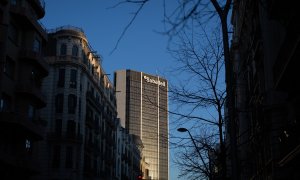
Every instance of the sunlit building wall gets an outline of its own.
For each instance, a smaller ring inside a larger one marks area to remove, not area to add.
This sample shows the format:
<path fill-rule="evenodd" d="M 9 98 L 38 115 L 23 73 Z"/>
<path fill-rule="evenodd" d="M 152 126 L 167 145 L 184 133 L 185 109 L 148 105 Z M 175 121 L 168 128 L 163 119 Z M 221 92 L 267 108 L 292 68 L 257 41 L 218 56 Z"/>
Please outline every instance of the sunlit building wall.
<path fill-rule="evenodd" d="M 158 76 L 155 76 L 144 73 L 131 70 L 121 70 L 115 72 L 115 83 L 117 102 L 118 116 L 121 120 L 121 125 L 130 133 L 140 137 L 144 146 L 143 153 L 145 159 L 145 163 L 149 164 L 148 172 L 151 179 L 167 180 L 168 178 L 169 165 L 168 146 L 168 92 L 167 94 L 168 86 L 167 80 Z"/>
<path fill-rule="evenodd" d="M 64 26 L 48 31 L 49 40 L 45 57 L 50 67 L 49 75 L 43 84 L 43 90 L 47 98 L 47 105 L 43 110 L 41 116 L 48 121 L 45 136 L 45 140 L 40 145 L 40 155 L 42 164 L 40 168 L 43 172 L 36 179 L 67 179 L 71 180 L 94 179 L 113 179 L 115 172 L 115 138 L 116 116 L 116 105 L 115 92 L 112 84 L 103 69 L 101 63 L 101 58 L 91 47 L 82 29 L 70 26 Z"/>

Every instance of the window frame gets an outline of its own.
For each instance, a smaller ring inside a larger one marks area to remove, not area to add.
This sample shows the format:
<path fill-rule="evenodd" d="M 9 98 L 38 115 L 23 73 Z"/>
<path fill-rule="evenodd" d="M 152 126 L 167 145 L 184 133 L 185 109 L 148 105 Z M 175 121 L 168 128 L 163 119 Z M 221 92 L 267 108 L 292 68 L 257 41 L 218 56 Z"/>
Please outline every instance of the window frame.
<path fill-rule="evenodd" d="M 67 54 L 67 44 L 66 43 L 62 43 L 60 46 L 60 56 L 66 56 Z"/>
<path fill-rule="evenodd" d="M 78 56 L 79 52 L 78 54 L 79 50 L 78 45 L 74 44 L 72 47 L 72 56 L 77 57 L 78 57 Z"/>
<path fill-rule="evenodd" d="M 74 94 L 69 94 L 68 97 L 68 113 L 71 114 L 75 114 L 76 112 L 77 100 L 77 96 Z"/>
<path fill-rule="evenodd" d="M 59 70 L 58 68 L 58 74 L 57 87 L 64 87 L 65 83 L 65 76 L 66 70 L 64 68 L 60 68 Z"/>
<path fill-rule="evenodd" d="M 77 85 L 77 70 L 75 69 L 71 69 L 70 74 L 70 83 L 69 87 L 72 88 L 76 89 Z"/>
<path fill-rule="evenodd" d="M 64 94 L 62 93 L 60 93 L 56 95 L 55 98 L 55 112 L 58 113 L 63 113 L 64 101 Z"/>

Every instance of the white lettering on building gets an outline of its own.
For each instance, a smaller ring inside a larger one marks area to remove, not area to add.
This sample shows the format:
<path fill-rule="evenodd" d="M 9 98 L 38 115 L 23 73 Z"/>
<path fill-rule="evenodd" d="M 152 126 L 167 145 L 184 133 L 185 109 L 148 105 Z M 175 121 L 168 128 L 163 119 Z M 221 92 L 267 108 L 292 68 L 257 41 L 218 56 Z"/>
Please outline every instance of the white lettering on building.
<path fill-rule="evenodd" d="M 156 84 L 160 86 L 165 86 L 165 82 L 164 82 L 157 80 L 151 79 L 150 77 L 146 76 L 144 76 L 144 80 L 145 78 L 146 82 Z"/>

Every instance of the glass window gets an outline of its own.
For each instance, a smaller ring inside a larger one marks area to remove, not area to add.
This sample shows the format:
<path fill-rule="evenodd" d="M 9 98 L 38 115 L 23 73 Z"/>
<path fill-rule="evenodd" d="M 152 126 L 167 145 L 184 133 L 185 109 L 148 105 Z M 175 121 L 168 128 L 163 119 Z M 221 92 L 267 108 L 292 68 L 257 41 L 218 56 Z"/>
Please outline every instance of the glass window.
<path fill-rule="evenodd" d="M 8 95 L 2 94 L 2 97 L 0 99 L 0 112 L 7 111 L 9 111 L 11 108 L 11 99 Z"/>
<path fill-rule="evenodd" d="M 64 103 L 63 99 L 63 97 L 64 99 L 63 94 L 57 94 L 55 99 L 56 113 L 62 113 L 63 111 L 63 101 Z"/>
<path fill-rule="evenodd" d="M 4 73 L 9 77 L 13 79 L 14 79 L 15 69 L 15 63 L 10 57 L 6 57 L 6 59 L 4 67 Z"/>
<path fill-rule="evenodd" d="M 83 49 L 82 51 L 82 55 L 83 63 L 86 65 L 88 65 L 88 59 Z"/>
<path fill-rule="evenodd" d="M 61 136 L 62 128 L 62 119 L 56 119 L 55 124 L 55 133 L 59 138 Z"/>
<path fill-rule="evenodd" d="M 73 69 L 71 70 L 70 83 L 70 88 L 76 88 L 77 82 L 76 84 L 77 76 L 77 70 Z"/>
<path fill-rule="evenodd" d="M 72 56 L 78 56 L 78 46 L 77 45 L 73 45 L 72 50 Z"/>
<path fill-rule="evenodd" d="M 18 26 L 16 26 L 12 24 L 10 24 L 9 29 L 9 36 L 10 40 L 11 40 L 16 44 L 18 44 L 19 35 L 19 31 L 17 27 Z"/>
<path fill-rule="evenodd" d="M 64 42 L 64 44 L 61 44 L 60 51 L 60 55 L 66 55 L 67 50 L 67 46 Z"/>
<path fill-rule="evenodd" d="M 52 166 L 54 168 L 59 168 L 60 164 L 60 159 L 61 147 L 58 145 L 57 145 L 53 147 L 53 151 Z"/>
<path fill-rule="evenodd" d="M 76 124 L 74 120 L 68 120 L 67 125 L 67 137 L 75 137 L 76 133 Z"/>
<path fill-rule="evenodd" d="M 65 79 L 65 69 L 59 69 L 58 79 L 57 86 L 60 87 L 64 87 Z"/>
<path fill-rule="evenodd" d="M 32 69 L 31 74 L 32 81 L 35 86 L 40 87 L 42 83 L 42 78 L 38 71 L 37 71 L 34 69 Z"/>
<path fill-rule="evenodd" d="M 72 168 L 73 164 L 73 148 L 70 146 L 68 146 L 66 150 L 66 168 Z"/>
<path fill-rule="evenodd" d="M 86 114 L 87 118 L 92 119 L 93 117 L 93 113 L 92 109 L 87 106 L 86 109 Z"/>
<path fill-rule="evenodd" d="M 25 147 L 26 151 L 30 151 L 31 149 L 31 141 L 28 139 L 26 139 L 25 142 Z"/>
<path fill-rule="evenodd" d="M 70 94 L 68 97 L 68 113 L 73 114 L 75 113 L 76 109 L 77 98 L 74 94 Z"/>
<path fill-rule="evenodd" d="M 32 121 L 33 119 L 34 121 L 35 113 L 35 107 L 31 105 L 29 105 L 28 108 L 28 120 Z"/>
<path fill-rule="evenodd" d="M 41 42 L 37 37 L 34 39 L 33 46 L 33 51 L 37 53 L 40 53 L 41 51 Z"/>

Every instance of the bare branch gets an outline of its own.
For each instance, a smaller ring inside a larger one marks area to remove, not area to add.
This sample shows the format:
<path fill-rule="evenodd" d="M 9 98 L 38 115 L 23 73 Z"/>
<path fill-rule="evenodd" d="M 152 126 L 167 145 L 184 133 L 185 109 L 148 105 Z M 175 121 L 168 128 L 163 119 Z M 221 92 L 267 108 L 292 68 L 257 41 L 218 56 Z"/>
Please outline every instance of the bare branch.
<path fill-rule="evenodd" d="M 121 4 L 126 3 L 132 3 L 139 4 L 139 8 L 134 12 L 133 16 L 127 25 L 126 25 L 118 39 L 116 44 L 112 51 L 109 53 L 111 54 L 116 50 L 120 42 L 126 33 L 129 28 L 133 23 L 138 15 L 141 11 L 143 7 L 149 0 L 125 0 L 127 1 L 123 1 L 119 3 L 115 6 L 113 7 L 115 7 Z"/>
<path fill-rule="evenodd" d="M 180 176 L 188 177 L 188 179 L 195 179 L 211 177 L 214 173 L 210 166 L 222 166 L 219 177 L 226 178 L 226 149 L 224 145 L 224 106 L 227 94 L 224 80 L 225 68 L 228 67 L 229 56 L 227 26 L 227 17 L 231 4 L 232 0 L 221 1 L 215 0 L 188 0 L 178 1 L 178 5 L 169 13 L 167 12 L 166 1 L 163 1 L 164 34 L 169 36 L 172 40 L 174 49 L 170 48 L 170 52 L 177 62 L 173 70 L 179 80 L 175 86 L 169 84 L 170 101 L 177 107 L 173 110 L 168 110 L 167 107 L 158 107 L 177 117 L 176 128 L 188 123 L 190 128 L 198 128 L 204 126 L 209 127 L 209 133 L 201 131 L 201 136 L 197 137 L 197 147 L 188 146 L 185 138 L 172 137 L 177 141 L 171 144 L 184 150 L 179 152 L 177 162 L 180 168 L 181 172 Z M 142 9 L 145 4 L 151 0 L 122 0 L 118 5 L 125 3 L 137 4 L 139 7 L 121 34 L 113 51 L 115 51 L 119 43 Z M 206 29 L 213 24 L 206 25 L 213 19 L 215 20 L 213 25 L 219 27 L 216 32 Z M 195 157 L 195 152 L 199 150 L 205 159 L 201 161 Z M 156 104 L 147 95 L 142 96 L 149 101 L 149 104 Z M 198 113 L 203 111 L 208 111 L 207 116 Z M 180 79 L 178 76 L 185 77 Z M 216 21 L 221 24 L 215 24 Z M 222 38 L 219 37 L 222 33 Z M 179 41 L 174 42 L 174 39 Z"/>

